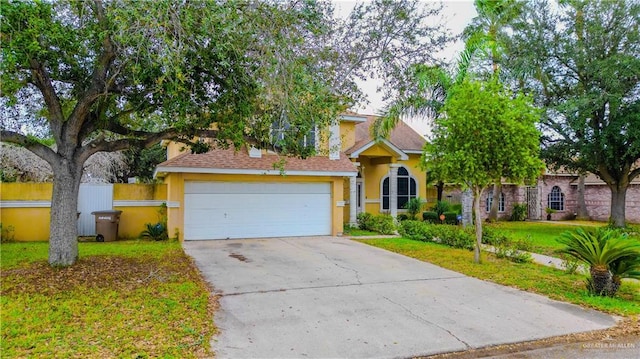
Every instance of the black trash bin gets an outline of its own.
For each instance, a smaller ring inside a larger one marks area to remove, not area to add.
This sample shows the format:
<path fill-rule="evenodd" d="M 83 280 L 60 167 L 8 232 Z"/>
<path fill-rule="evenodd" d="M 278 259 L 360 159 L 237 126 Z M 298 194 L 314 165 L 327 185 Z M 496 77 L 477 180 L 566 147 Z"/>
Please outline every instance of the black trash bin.
<path fill-rule="evenodd" d="M 106 210 L 102 211 L 96 211 L 91 213 L 95 215 L 96 227 L 96 241 L 100 242 L 109 241 L 115 241 L 117 238 L 120 216 L 123 211 L 117 210 Z"/>

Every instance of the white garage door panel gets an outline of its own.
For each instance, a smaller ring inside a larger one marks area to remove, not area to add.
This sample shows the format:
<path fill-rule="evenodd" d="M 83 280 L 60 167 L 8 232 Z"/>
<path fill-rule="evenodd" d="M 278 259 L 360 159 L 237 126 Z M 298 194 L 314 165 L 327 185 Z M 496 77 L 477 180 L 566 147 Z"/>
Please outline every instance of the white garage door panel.
<path fill-rule="evenodd" d="M 331 188 L 329 183 L 254 183 L 204 182 L 186 182 L 185 187 L 185 238 L 189 240 L 204 239 L 249 238 L 287 236 L 326 235 L 331 234 Z"/>
<path fill-rule="evenodd" d="M 272 194 L 281 193 L 321 193 L 330 194 L 330 187 L 328 183 L 284 183 L 272 182 L 274 183 L 246 182 L 187 182 L 185 185 L 185 194 L 199 194 L 206 193 L 213 194 L 218 193 L 222 194 L 237 193 L 241 194 L 262 193 Z"/>

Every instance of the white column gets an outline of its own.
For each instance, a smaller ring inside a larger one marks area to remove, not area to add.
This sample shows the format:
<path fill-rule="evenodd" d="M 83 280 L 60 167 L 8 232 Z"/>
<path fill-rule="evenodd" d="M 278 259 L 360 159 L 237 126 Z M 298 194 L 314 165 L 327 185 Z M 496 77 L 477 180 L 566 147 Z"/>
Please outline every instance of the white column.
<path fill-rule="evenodd" d="M 397 180 L 398 168 L 401 166 L 397 164 L 390 164 L 389 185 L 389 205 L 390 213 L 393 218 L 397 218 Z"/>
<path fill-rule="evenodd" d="M 351 226 L 357 225 L 357 183 L 356 178 L 357 177 L 353 176 L 349 178 L 349 222 Z"/>
<path fill-rule="evenodd" d="M 329 160 L 336 160 L 340 159 L 341 146 L 341 142 L 340 131 L 339 121 L 334 121 L 330 126 L 329 149 Z"/>

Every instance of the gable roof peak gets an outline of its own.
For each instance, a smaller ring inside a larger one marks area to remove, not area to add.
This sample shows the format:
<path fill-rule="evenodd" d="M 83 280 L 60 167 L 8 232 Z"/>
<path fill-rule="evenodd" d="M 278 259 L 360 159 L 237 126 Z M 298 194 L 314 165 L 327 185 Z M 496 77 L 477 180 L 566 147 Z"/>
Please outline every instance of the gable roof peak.
<path fill-rule="evenodd" d="M 426 139 L 419 134 L 403 121 L 399 121 L 386 140 L 397 149 L 409 153 L 422 152 Z M 345 152 L 349 154 L 362 150 L 362 148 L 371 146 L 371 142 L 375 142 L 375 140 L 371 135 L 371 129 L 375 122 L 380 116 L 372 115 L 365 115 L 366 121 L 355 125 L 355 145 Z"/>

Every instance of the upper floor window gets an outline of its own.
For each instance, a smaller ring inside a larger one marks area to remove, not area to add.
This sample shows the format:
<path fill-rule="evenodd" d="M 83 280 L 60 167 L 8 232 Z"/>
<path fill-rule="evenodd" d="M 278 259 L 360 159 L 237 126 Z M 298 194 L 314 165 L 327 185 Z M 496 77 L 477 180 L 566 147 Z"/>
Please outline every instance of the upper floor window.
<path fill-rule="evenodd" d="M 271 128 L 271 139 L 273 144 L 278 145 L 279 142 L 282 142 L 286 139 L 296 138 L 299 146 L 304 147 L 316 147 L 316 129 L 314 125 L 309 131 L 304 131 L 299 128 L 291 126 L 287 121 L 273 121 Z"/>
<path fill-rule="evenodd" d="M 564 194 L 558 186 L 554 186 L 551 191 L 548 195 L 548 208 L 555 210 L 563 211 L 564 209 Z"/>
<path fill-rule="evenodd" d="M 498 212 L 504 212 L 505 210 L 505 197 L 503 192 L 501 192 L 499 198 L 498 208 Z M 489 191 L 487 196 L 486 203 L 486 212 L 490 212 L 493 200 L 493 191 Z"/>
<path fill-rule="evenodd" d="M 417 181 L 412 177 L 407 169 L 403 167 L 399 167 L 397 177 L 397 209 L 404 209 L 405 206 L 409 199 L 417 197 Z M 387 175 L 382 182 L 382 210 L 390 210 L 390 201 L 389 178 Z"/>

